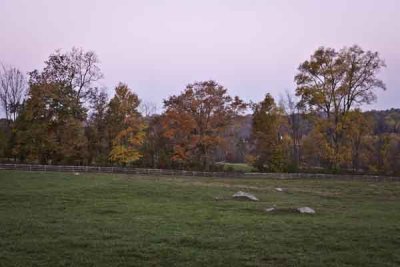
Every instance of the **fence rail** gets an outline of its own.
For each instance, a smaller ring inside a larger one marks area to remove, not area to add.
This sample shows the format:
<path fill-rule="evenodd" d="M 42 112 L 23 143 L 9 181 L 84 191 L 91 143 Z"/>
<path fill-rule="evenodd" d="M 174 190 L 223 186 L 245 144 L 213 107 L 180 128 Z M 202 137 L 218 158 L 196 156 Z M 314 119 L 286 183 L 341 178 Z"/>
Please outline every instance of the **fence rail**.
<path fill-rule="evenodd" d="M 343 175 L 306 173 L 252 173 L 230 172 L 214 172 L 192 171 L 179 170 L 161 169 L 130 168 L 126 167 L 108 167 L 86 166 L 45 165 L 23 164 L 0 164 L 0 170 L 12 170 L 53 172 L 96 173 L 109 173 L 130 174 L 159 176 L 186 176 L 209 177 L 221 178 L 225 177 L 234 178 L 254 178 L 277 179 L 329 179 L 352 180 L 384 181 L 400 181 L 400 177 L 386 176 L 358 175 L 351 175 L 347 174 Z"/>
<path fill-rule="evenodd" d="M 54 165 L 41 165 L 19 164 L 0 164 L 0 170 L 15 170 L 32 171 L 36 171 L 69 172 L 75 172 L 108 173 L 136 174 L 143 175 L 158 175 L 169 176 L 190 176 L 213 177 L 241 177 L 245 175 L 244 173 L 234 172 L 214 172 L 192 171 L 179 170 L 161 169 L 130 168 L 126 167 L 108 167 L 86 166 L 76 166 Z"/>
<path fill-rule="evenodd" d="M 245 173 L 244 176 L 247 177 L 253 177 L 271 179 L 324 179 L 347 180 L 356 180 L 377 181 L 400 181 L 400 177 L 390 176 L 363 175 L 359 174 L 333 174 L 311 173 Z"/>

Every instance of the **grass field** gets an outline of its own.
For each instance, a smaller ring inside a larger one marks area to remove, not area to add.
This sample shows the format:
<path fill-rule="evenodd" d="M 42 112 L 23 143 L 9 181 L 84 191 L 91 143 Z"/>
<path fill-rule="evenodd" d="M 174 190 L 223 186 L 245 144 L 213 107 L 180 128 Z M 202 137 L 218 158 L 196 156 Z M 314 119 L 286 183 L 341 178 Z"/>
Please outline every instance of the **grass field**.
<path fill-rule="evenodd" d="M 0 171 L 0 266 L 323 266 L 400 266 L 400 182 L 377 182 L 351 181 L 232 179 L 149 177 L 118 175 L 51 173 Z M 263 211 L 274 204 L 282 208 L 309 206 L 317 210 L 316 215 L 306 215 L 286 212 L 278 213 L 267 213 Z M 247 202 L 231 200 L 230 195 L 239 190 L 255 193 L 260 202 Z M 288 192 L 275 192 L 274 187 L 287 188 Z M 215 197 L 227 198 L 216 202 Z"/>

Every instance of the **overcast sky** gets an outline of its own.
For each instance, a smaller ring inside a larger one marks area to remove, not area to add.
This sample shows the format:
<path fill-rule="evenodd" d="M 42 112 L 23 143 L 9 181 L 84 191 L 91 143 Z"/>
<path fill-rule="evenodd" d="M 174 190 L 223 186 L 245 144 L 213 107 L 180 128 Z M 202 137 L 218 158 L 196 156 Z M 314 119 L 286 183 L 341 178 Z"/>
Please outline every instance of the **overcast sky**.
<path fill-rule="evenodd" d="M 387 68 L 380 75 L 387 85 L 388 91 L 378 93 L 378 102 L 367 109 L 400 108 L 400 0 L 309 1 L 257 0 L 185 0 L 179 1 L 169 0 L 102 0 L 0 0 L 0 61 L 17 67 L 26 72 L 43 66 L 43 61 L 56 49 L 70 50 L 74 46 L 95 51 L 99 57 L 105 78 L 101 83 L 111 93 L 115 85 L 120 81 L 127 83 L 144 101 L 156 102 L 160 107 L 163 98 L 181 92 L 187 83 L 214 78 L 232 93 L 247 100 L 260 101 L 267 91 L 278 97 L 287 90 L 293 91 L 295 87 L 293 80 L 298 65 L 305 60 L 321 45 L 338 49 L 356 44 L 367 50 L 378 51 L 387 64 Z"/>

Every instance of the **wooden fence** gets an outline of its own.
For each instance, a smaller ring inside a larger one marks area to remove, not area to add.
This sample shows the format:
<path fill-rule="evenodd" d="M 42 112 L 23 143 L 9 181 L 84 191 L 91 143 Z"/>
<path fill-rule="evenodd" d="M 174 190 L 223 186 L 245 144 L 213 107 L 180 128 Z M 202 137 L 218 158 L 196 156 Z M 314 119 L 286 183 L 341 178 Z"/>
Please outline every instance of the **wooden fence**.
<path fill-rule="evenodd" d="M 309 173 L 245 173 L 244 176 L 247 177 L 253 177 L 271 179 L 324 179 L 347 180 L 355 180 L 376 181 L 400 181 L 400 177 L 390 176 L 379 176 L 371 175 L 349 174 L 331 174 Z"/>
<path fill-rule="evenodd" d="M 160 169 L 131 168 L 127 167 L 108 167 L 86 166 L 76 166 L 54 165 L 41 165 L 19 164 L 0 164 L 0 170 L 12 170 L 35 171 L 39 171 L 64 172 L 68 172 L 81 173 L 85 172 L 98 173 L 110 173 L 133 174 L 143 175 L 162 176 L 187 176 L 210 177 L 240 177 L 244 176 L 244 173 L 236 172 L 213 172 L 191 171 L 180 170 Z"/>
<path fill-rule="evenodd" d="M 276 179 L 329 179 L 352 180 L 383 181 L 400 181 L 400 177 L 386 176 L 358 175 L 352 175 L 346 174 L 342 175 L 328 174 L 302 173 L 253 173 L 231 172 L 213 172 L 191 171 L 180 170 L 158 169 L 133 168 L 123 167 L 108 167 L 86 166 L 75 166 L 53 165 L 41 165 L 19 164 L 0 164 L 0 170 L 12 170 L 53 172 L 96 173 L 109 173 L 132 174 L 140 175 L 163 176 L 185 176 L 208 177 L 222 178 L 226 177 L 233 178 L 253 178 Z"/>

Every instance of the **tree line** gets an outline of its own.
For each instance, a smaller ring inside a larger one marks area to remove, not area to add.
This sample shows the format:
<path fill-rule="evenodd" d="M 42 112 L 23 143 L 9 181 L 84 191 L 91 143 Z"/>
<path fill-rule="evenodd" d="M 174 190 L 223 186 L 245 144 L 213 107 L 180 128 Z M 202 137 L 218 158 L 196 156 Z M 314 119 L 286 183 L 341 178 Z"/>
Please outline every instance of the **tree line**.
<path fill-rule="evenodd" d="M 0 157 L 5 161 L 52 164 L 97 165 L 107 166 L 113 165 L 200 170 L 222 170 L 224 162 L 235 162 L 248 163 L 258 170 L 271 172 L 302 171 L 352 172 L 394 174 L 400 174 L 400 110 L 361 112 L 360 107 L 376 100 L 376 90 L 386 89 L 384 82 L 378 78 L 378 74 L 386 65 L 377 52 L 365 51 L 357 45 L 338 50 L 322 47 L 316 50 L 307 60 L 300 64 L 294 79 L 297 85 L 293 93 L 288 92 L 277 101 L 268 92 L 260 103 L 247 103 L 238 97 L 229 95 L 227 88 L 213 80 L 195 82 L 187 85 L 179 94 L 170 96 L 163 101 L 163 111 L 159 114 L 153 104 L 143 103 L 135 92 L 127 84 L 119 83 L 115 88 L 114 96 L 109 97 L 104 89 L 97 86 L 103 75 L 99 67 L 99 59 L 94 52 L 76 48 L 66 52 L 58 50 L 48 57 L 43 69 L 30 71 L 26 76 L 15 67 L 2 66 L 0 73 L 0 102 L 5 118 L 0 121 Z"/>

